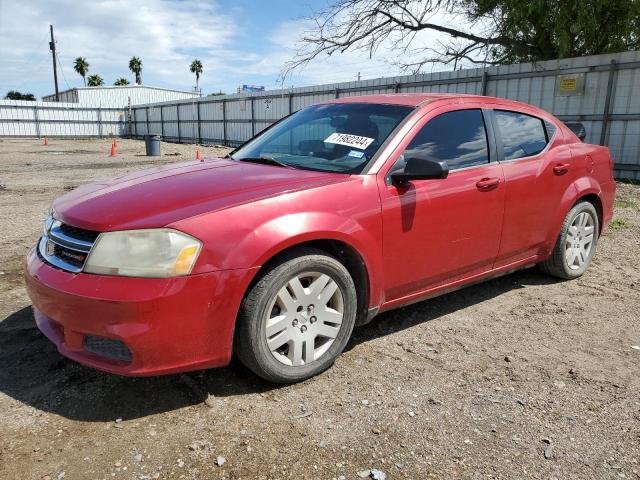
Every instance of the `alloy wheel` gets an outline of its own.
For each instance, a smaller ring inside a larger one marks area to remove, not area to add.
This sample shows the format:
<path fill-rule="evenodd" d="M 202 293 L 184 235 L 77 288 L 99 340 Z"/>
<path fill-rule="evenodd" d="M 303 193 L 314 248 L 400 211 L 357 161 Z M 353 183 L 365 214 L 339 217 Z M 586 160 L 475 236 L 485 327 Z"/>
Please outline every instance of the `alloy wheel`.
<path fill-rule="evenodd" d="M 317 360 L 325 354 L 334 342 L 341 328 L 344 312 L 344 298 L 339 286 L 329 275 L 318 272 L 303 272 L 290 279 L 277 293 L 271 302 L 265 326 L 265 334 L 267 345 L 273 356 L 283 364 L 291 366 L 301 366 Z"/>
<path fill-rule="evenodd" d="M 590 212 L 584 211 L 575 217 L 568 229 L 565 241 L 565 259 L 569 268 L 573 270 L 580 269 L 589 258 L 590 253 L 593 246 L 594 239 L 595 221 Z"/>

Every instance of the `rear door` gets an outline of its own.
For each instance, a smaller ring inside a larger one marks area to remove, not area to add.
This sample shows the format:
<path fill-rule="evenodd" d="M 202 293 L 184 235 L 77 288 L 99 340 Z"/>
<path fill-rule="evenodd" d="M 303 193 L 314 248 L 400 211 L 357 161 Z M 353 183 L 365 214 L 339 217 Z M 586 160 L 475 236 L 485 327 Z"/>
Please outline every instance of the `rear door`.
<path fill-rule="evenodd" d="M 570 148 L 562 142 L 560 129 L 552 122 L 541 118 L 530 112 L 495 105 L 491 112 L 496 138 L 498 159 L 503 168 L 505 180 L 505 205 L 501 244 L 495 267 L 500 267 L 533 257 L 538 254 L 542 245 L 548 238 L 551 220 L 557 218 L 556 211 L 565 192 L 571 187 L 576 175 L 574 165 L 572 165 Z"/>
<path fill-rule="evenodd" d="M 481 104 L 459 104 L 440 108 L 428 114 L 418 122 L 396 150 L 379 175 L 383 215 L 384 275 L 387 301 L 399 300 L 412 295 L 418 296 L 426 291 L 489 270 L 498 254 L 504 199 L 504 180 L 500 164 L 494 160 L 493 135 L 483 113 Z M 404 168 L 404 158 L 410 156 L 415 149 L 449 163 L 449 178 L 433 180 L 414 180 L 403 186 L 393 185 L 390 180 L 391 171 Z"/>

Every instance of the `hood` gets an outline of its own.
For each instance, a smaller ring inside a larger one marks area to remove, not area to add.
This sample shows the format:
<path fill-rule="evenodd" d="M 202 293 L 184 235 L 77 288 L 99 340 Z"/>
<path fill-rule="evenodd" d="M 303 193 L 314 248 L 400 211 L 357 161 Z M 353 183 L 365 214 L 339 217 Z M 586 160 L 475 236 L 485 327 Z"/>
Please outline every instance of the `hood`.
<path fill-rule="evenodd" d="M 96 231 L 105 231 L 161 227 L 186 218 L 285 193 L 348 180 L 348 175 L 301 170 L 222 159 L 214 159 L 201 162 L 192 162 L 170 165 L 136 172 L 110 181 L 98 182 L 83 186 L 55 200 L 53 206 L 57 218 L 65 223 L 78 227 Z"/>

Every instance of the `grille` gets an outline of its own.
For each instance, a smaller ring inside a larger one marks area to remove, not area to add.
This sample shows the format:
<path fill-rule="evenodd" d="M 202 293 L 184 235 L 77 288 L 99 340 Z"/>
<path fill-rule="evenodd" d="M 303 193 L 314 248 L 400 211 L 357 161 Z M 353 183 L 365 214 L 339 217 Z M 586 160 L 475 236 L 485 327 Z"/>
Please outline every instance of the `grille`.
<path fill-rule="evenodd" d="M 78 268 L 82 268 L 86 259 L 87 255 L 86 253 L 78 252 L 60 245 L 54 243 L 54 253 L 55 257 L 59 258 L 72 265 Z"/>
<path fill-rule="evenodd" d="M 73 238 L 84 241 L 94 243 L 100 233 L 98 232 L 83 229 L 66 224 L 60 224 L 59 228 L 62 233 Z"/>
<path fill-rule="evenodd" d="M 84 336 L 84 350 L 90 353 L 113 360 L 126 363 L 130 363 L 132 359 L 132 355 L 131 352 L 125 343 L 119 340 L 96 336 Z"/>
<path fill-rule="evenodd" d="M 45 229 L 44 234 L 40 241 L 38 250 L 41 257 L 50 264 L 56 267 L 70 272 L 77 273 L 81 271 L 88 255 L 100 232 L 83 229 L 62 223 L 62 222 L 49 218 L 45 224 Z"/>

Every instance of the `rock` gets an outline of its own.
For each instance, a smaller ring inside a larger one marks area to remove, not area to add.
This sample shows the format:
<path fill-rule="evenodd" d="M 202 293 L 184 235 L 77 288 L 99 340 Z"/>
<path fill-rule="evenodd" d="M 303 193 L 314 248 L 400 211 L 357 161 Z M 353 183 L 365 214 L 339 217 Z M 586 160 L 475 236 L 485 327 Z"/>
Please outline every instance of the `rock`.
<path fill-rule="evenodd" d="M 122 466 L 122 462 L 118 461 L 117 462 L 116 461 L 114 465 L 116 468 L 120 468 Z"/>
<path fill-rule="evenodd" d="M 378 428 L 374 428 L 371 430 L 373 434 L 379 435 L 381 432 Z"/>
<path fill-rule="evenodd" d="M 184 466 L 185 464 L 183 460 L 182 459 L 178 459 L 177 464 L 179 468 L 185 467 Z"/>
<path fill-rule="evenodd" d="M 546 444 L 546 446 L 544 450 L 544 455 L 545 459 L 551 459 L 553 456 L 553 445 L 550 439 L 546 438 L 545 438 L 541 440 L 543 441 L 542 442 Z"/>
<path fill-rule="evenodd" d="M 369 400 L 363 399 L 365 400 L 361 400 L 361 404 L 366 406 L 369 405 Z"/>
<path fill-rule="evenodd" d="M 142 462 L 143 458 L 143 455 L 139 453 L 133 456 L 134 460 L 138 462 Z"/>
<path fill-rule="evenodd" d="M 635 350 L 640 350 L 640 345 L 632 345 L 631 348 Z"/>
<path fill-rule="evenodd" d="M 555 387 L 559 389 L 563 388 L 565 387 L 565 383 L 561 381 L 555 381 L 554 384 Z"/>
<path fill-rule="evenodd" d="M 383 472 L 379 470 L 372 469 L 370 472 L 370 478 L 374 480 L 386 480 L 386 474 Z"/>
<path fill-rule="evenodd" d="M 358 477 L 363 478 L 369 478 L 371 473 L 371 471 L 369 470 L 362 470 L 357 473 Z"/>
<path fill-rule="evenodd" d="M 509 356 L 505 356 L 504 359 L 505 362 L 509 363 L 511 362 L 511 358 Z"/>
<path fill-rule="evenodd" d="M 224 457 L 220 456 L 218 456 L 215 462 L 217 466 L 221 466 L 225 464 L 226 463 L 226 459 Z"/>
<path fill-rule="evenodd" d="M 65 477 L 65 472 L 64 471 L 60 472 L 57 476 L 57 480 L 63 480 Z"/>
<path fill-rule="evenodd" d="M 416 415 L 414 411 L 409 411 L 408 414 L 410 417 L 414 417 Z"/>
<path fill-rule="evenodd" d="M 209 393 L 208 393 L 206 399 L 205 397 L 204 403 L 211 408 L 213 408 L 215 405 L 215 396 Z"/>
<path fill-rule="evenodd" d="M 322 440 L 319 444 L 319 448 L 326 448 L 327 446 L 327 442 L 324 440 Z"/>

